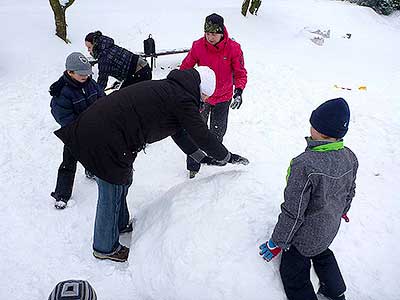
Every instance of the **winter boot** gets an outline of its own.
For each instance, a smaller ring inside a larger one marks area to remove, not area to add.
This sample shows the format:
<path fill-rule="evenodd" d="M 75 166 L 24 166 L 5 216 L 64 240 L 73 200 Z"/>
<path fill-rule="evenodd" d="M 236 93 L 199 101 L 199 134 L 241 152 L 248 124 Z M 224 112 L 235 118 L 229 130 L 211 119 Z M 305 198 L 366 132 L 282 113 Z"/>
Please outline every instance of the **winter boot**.
<path fill-rule="evenodd" d="M 345 296 L 344 295 L 344 294 L 339 296 L 339 297 L 332 298 L 325 295 L 320 292 L 319 292 L 315 295 L 317 295 L 317 299 L 320 300 L 346 300 Z"/>
<path fill-rule="evenodd" d="M 318 300 L 346 300 L 344 293 L 336 297 L 331 297 L 327 295 L 327 290 L 325 285 L 324 284 L 320 284 L 320 287 L 317 294 L 316 293 Z"/>
<path fill-rule="evenodd" d="M 189 179 L 191 179 L 195 178 L 196 174 L 197 176 L 198 171 L 189 171 Z"/>
<path fill-rule="evenodd" d="M 63 209 L 67 207 L 67 205 L 68 199 L 62 198 L 64 197 L 59 197 L 54 191 L 53 193 L 52 191 L 51 196 L 56 200 L 54 206 L 58 209 Z"/>
<path fill-rule="evenodd" d="M 122 245 L 121 244 L 118 250 L 111 254 L 105 254 L 98 252 L 94 250 L 93 253 L 94 257 L 104 260 L 107 259 L 118 262 L 123 262 L 127 261 L 129 254 L 129 248 L 126 247 Z"/>

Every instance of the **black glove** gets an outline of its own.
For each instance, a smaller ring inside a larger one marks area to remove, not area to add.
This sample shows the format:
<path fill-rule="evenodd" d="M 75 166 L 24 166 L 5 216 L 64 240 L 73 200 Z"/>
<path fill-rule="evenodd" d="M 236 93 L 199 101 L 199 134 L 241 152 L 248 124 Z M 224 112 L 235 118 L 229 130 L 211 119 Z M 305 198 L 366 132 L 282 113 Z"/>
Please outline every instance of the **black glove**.
<path fill-rule="evenodd" d="M 104 91 L 113 90 L 119 90 L 123 82 L 121 81 L 114 81 L 112 85 L 104 90 Z"/>
<path fill-rule="evenodd" d="M 230 107 L 233 109 L 239 109 L 242 103 L 242 94 L 243 90 L 239 88 L 236 88 L 234 92 L 233 98 Z"/>
<path fill-rule="evenodd" d="M 219 161 L 211 157 L 207 156 L 205 156 L 200 162 L 200 163 L 210 165 L 218 166 L 222 166 L 226 165 L 226 162 L 222 161 Z"/>
<path fill-rule="evenodd" d="M 231 153 L 231 156 L 228 162 L 232 164 L 238 164 L 247 165 L 249 164 L 249 160 L 246 158 L 236 154 Z"/>

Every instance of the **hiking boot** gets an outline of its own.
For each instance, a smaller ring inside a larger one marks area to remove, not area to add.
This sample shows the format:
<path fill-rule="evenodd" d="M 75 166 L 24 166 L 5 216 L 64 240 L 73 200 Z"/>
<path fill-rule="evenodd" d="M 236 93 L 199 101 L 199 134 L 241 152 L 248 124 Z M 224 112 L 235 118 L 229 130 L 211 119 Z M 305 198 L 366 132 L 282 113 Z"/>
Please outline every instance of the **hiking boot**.
<path fill-rule="evenodd" d="M 198 171 L 189 171 L 189 179 L 191 179 L 195 178 L 196 174 L 197 176 Z"/>
<path fill-rule="evenodd" d="M 66 199 L 62 197 L 57 196 L 55 192 L 52 192 L 51 195 L 56 200 L 54 205 L 55 207 L 55 208 L 59 209 L 63 209 L 67 207 L 67 205 L 68 199 Z"/>
<path fill-rule="evenodd" d="M 122 234 L 125 233 L 129 233 L 133 231 L 133 229 L 134 219 L 132 219 L 134 218 L 130 219 L 126 227 L 119 231 L 121 235 Z"/>
<path fill-rule="evenodd" d="M 344 295 L 344 294 L 339 296 L 339 297 L 332 298 L 325 295 L 320 292 L 319 291 L 316 295 L 318 300 L 346 300 L 345 296 Z"/>
<path fill-rule="evenodd" d="M 129 254 L 129 248 L 126 247 L 122 245 L 120 245 L 119 249 L 113 253 L 111 254 L 105 254 L 98 252 L 94 250 L 93 253 L 94 257 L 103 260 L 107 259 L 118 262 L 123 262 L 127 261 Z"/>
<path fill-rule="evenodd" d="M 327 292 L 326 287 L 325 285 L 321 283 L 320 286 L 320 287 L 316 295 L 318 299 L 319 300 L 346 300 L 344 293 L 336 297 L 333 297 L 327 296 Z"/>
<path fill-rule="evenodd" d="M 60 200 L 56 201 L 55 202 L 54 206 L 56 207 L 54 208 L 61 209 L 65 209 L 67 206 L 67 200 L 61 198 Z"/>

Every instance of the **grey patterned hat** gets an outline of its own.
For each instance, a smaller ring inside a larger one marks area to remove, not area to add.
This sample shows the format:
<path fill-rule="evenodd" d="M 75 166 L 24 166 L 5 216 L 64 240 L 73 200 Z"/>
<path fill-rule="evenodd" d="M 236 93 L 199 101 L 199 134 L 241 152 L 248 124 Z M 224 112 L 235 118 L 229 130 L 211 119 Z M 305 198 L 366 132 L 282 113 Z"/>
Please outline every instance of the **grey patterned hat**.
<path fill-rule="evenodd" d="M 88 75 L 88 76 L 93 74 L 92 69 L 92 67 L 87 58 L 81 53 L 77 52 L 74 52 L 69 55 L 68 56 L 66 60 L 66 70 L 75 72 L 76 73 L 80 75 Z"/>

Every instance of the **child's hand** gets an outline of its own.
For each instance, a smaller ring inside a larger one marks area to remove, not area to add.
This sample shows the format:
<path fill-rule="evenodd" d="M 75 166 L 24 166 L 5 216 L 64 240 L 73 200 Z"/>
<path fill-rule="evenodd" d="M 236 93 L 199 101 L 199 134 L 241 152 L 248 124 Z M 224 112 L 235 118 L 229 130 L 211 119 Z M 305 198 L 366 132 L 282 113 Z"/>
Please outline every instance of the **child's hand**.
<path fill-rule="evenodd" d="M 342 215 L 342 217 L 347 224 L 349 221 L 350 221 L 346 213 Z"/>
<path fill-rule="evenodd" d="M 259 246 L 260 250 L 262 250 L 258 253 L 268 262 L 272 260 L 275 257 L 281 252 L 281 248 L 275 245 L 275 243 L 270 239 L 265 243 Z"/>

